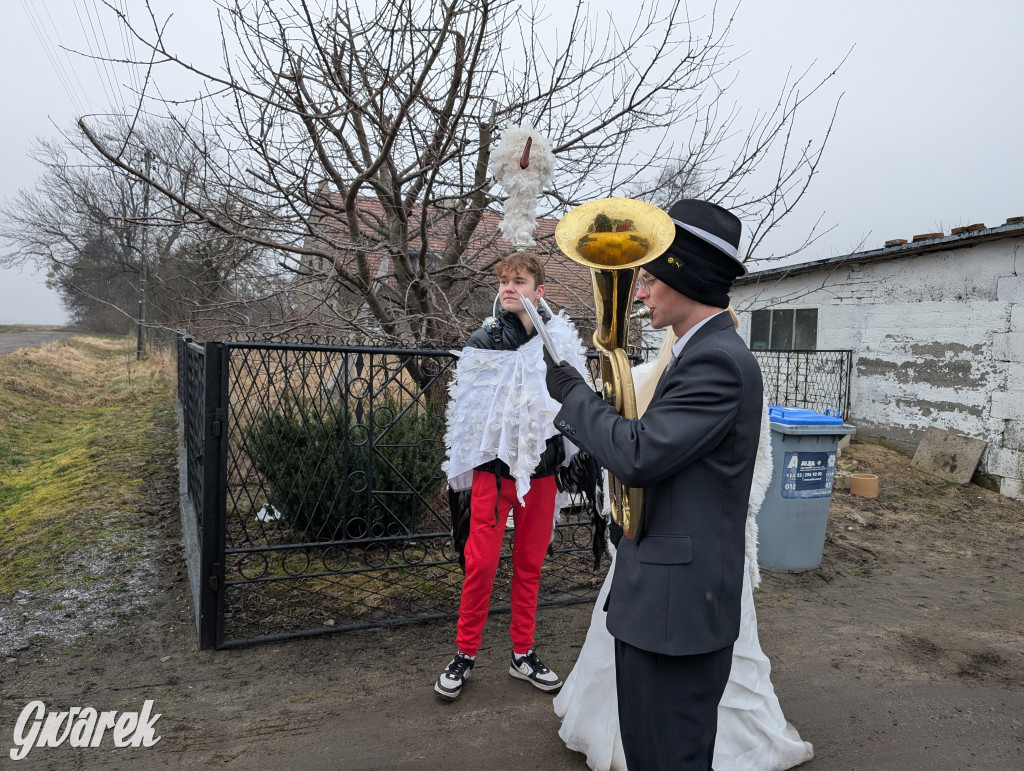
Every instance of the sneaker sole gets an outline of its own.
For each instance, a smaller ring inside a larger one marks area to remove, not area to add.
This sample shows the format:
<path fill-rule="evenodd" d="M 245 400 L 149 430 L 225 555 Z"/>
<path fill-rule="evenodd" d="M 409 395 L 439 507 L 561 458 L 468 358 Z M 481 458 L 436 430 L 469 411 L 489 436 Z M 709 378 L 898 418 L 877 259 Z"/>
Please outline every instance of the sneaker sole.
<path fill-rule="evenodd" d="M 457 699 L 461 693 L 461 687 L 458 691 L 452 692 L 448 692 L 441 689 L 439 684 L 435 683 L 434 691 L 440 697 L 448 701 L 453 701 Z"/>
<path fill-rule="evenodd" d="M 560 681 L 554 684 L 545 684 L 537 681 L 524 674 L 511 664 L 509 668 L 509 673 L 512 677 L 526 681 L 543 692 L 554 692 L 558 690 L 562 687 L 563 683 Z"/>

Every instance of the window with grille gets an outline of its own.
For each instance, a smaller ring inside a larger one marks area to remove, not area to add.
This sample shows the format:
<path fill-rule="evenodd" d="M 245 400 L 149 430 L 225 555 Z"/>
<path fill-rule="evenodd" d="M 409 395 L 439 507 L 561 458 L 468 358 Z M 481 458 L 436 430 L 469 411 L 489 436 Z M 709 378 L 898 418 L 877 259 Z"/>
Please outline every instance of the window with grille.
<path fill-rule="evenodd" d="M 770 309 L 753 311 L 751 315 L 750 348 L 754 350 L 817 350 L 817 307 L 805 309 Z"/>

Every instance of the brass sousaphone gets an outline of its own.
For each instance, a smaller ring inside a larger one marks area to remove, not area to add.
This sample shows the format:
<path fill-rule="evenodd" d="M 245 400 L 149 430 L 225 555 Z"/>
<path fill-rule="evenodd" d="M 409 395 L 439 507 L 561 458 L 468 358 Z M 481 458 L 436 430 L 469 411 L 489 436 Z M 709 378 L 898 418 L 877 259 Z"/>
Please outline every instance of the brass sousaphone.
<path fill-rule="evenodd" d="M 632 199 L 610 197 L 589 202 L 568 212 L 556 227 L 555 236 L 559 249 L 570 259 L 590 269 L 595 299 L 596 325 L 593 341 L 600 354 L 603 397 L 624 418 L 635 419 L 638 415 L 630 364 L 626 354 L 629 318 L 635 293 L 636 269 L 661 255 L 671 244 L 675 235 L 675 225 L 666 213 L 655 205 Z M 610 504 L 613 519 L 631 540 L 642 533 L 642 490 L 628 487 L 609 474 Z"/>

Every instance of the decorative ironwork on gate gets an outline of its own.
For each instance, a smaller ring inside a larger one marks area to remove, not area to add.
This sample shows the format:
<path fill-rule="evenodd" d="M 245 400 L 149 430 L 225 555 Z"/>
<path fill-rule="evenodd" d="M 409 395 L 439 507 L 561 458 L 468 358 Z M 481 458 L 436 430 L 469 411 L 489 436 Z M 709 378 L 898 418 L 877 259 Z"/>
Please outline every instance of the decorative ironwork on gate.
<path fill-rule="evenodd" d="M 186 547 L 200 647 L 220 647 L 456 615 L 462 575 L 452 549 L 447 492 L 441 467 L 447 387 L 457 357 L 447 350 L 264 341 L 198 343 L 184 335 L 178 339 L 178 403 L 181 431 L 181 498 Z M 851 351 L 756 351 L 770 402 L 848 413 Z M 605 572 L 592 570 L 592 524 L 582 506 L 574 504 L 562 510 L 542 576 L 540 605 L 593 600 Z M 492 611 L 508 610 L 512 529 L 508 530 L 495 586 Z"/>
<path fill-rule="evenodd" d="M 182 505 L 201 647 L 222 647 L 456 615 L 462 576 L 451 543 L 447 488 L 441 467 L 447 387 L 457 357 L 447 350 L 268 342 L 197 343 L 182 337 L 178 342 L 179 384 L 178 400 L 182 430 Z M 571 505 L 562 511 L 542 575 L 540 605 L 593 600 L 605 572 L 593 570 L 591 521 L 581 506 Z M 508 530 L 495 586 L 492 611 L 508 609 L 512 528 Z"/>

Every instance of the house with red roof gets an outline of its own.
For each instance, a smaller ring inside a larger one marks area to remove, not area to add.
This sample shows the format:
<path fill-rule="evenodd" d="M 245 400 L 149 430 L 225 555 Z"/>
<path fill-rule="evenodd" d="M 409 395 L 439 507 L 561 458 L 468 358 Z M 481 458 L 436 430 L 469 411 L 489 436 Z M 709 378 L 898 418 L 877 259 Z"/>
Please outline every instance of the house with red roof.
<path fill-rule="evenodd" d="M 336 280 L 335 271 L 340 270 L 355 274 L 362 269 L 357 258 L 357 247 L 361 247 L 370 280 L 376 287 L 397 286 L 396 267 L 389 251 L 388 228 L 390 224 L 383 206 L 377 198 L 361 197 L 356 202 L 359 237 L 351 238 L 343 202 L 336 196 L 332 196 L 320 215 L 311 218 L 311 225 L 318 233 L 315 244 L 324 255 L 303 257 L 302 267 L 306 274 L 328 281 Z M 557 219 L 539 218 L 534 236 L 536 245 L 529 249 L 541 257 L 546 273 L 546 299 L 556 312 L 564 309 L 588 340 L 594 324 L 594 300 L 589 269 L 570 260 L 557 249 L 554 238 Z M 479 222 L 465 241 L 458 263 L 466 279 L 476 282 L 472 300 L 458 310 L 468 315 L 467 324 L 470 330 L 490 314 L 496 286 L 492 271 L 494 264 L 514 248 L 502 236 L 499 228 L 501 213 L 485 208 L 479 215 Z M 409 240 L 409 252 L 414 264 L 420 257 L 425 233 L 428 267 L 440 268 L 444 254 L 460 237 L 459 228 L 467 214 L 439 205 L 430 210 L 428 220 L 422 228 L 419 207 L 409 215 L 407 227 L 412 236 Z M 335 293 L 341 304 L 362 305 L 362 300 L 351 292 Z"/>

